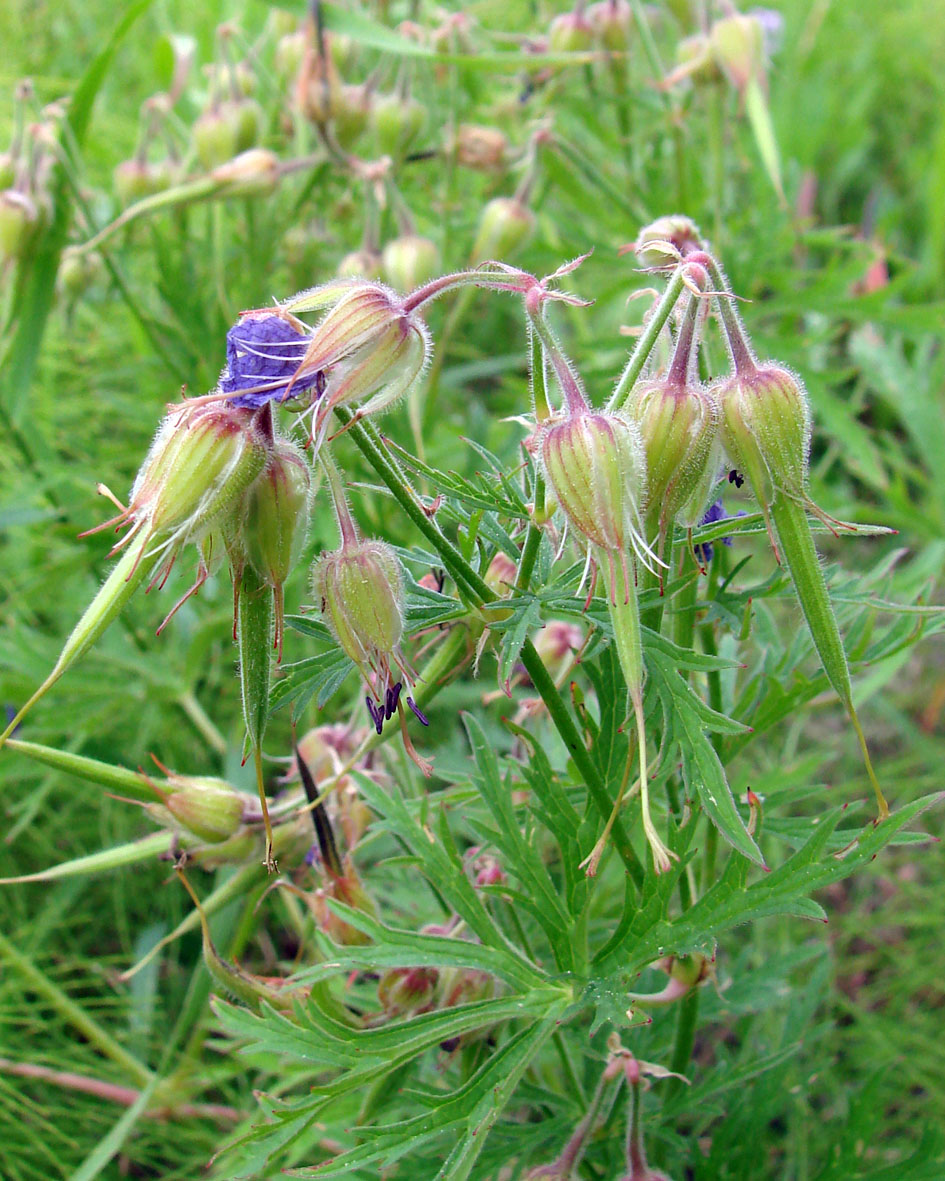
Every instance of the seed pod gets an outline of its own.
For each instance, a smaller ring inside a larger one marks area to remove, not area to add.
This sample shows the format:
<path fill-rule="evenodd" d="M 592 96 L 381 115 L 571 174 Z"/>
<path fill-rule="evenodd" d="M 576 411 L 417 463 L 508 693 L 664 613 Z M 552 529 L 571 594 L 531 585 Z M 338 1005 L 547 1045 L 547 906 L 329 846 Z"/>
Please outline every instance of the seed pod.
<path fill-rule="evenodd" d="M 382 256 L 382 263 L 385 280 L 397 291 L 407 293 L 427 282 L 435 276 L 439 269 L 438 251 L 434 241 L 411 233 L 386 243 Z"/>
<path fill-rule="evenodd" d="M 515 198 L 497 197 L 490 201 L 482 211 L 475 241 L 471 254 L 471 262 L 475 263 L 492 259 L 505 260 L 512 256 L 532 234 L 535 222 L 534 215 L 530 209 Z"/>

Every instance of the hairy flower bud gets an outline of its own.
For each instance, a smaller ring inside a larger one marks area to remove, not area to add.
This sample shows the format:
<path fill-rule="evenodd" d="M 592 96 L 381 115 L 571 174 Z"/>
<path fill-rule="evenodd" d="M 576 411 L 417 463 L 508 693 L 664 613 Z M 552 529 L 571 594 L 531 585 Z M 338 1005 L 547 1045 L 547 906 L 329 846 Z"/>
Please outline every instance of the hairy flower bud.
<path fill-rule="evenodd" d="M 464 123 L 457 127 L 450 149 L 461 166 L 483 171 L 497 171 L 504 167 L 509 150 L 509 142 L 505 133 L 498 128 Z"/>
<path fill-rule="evenodd" d="M 400 642 L 403 630 L 404 589 L 399 562 L 392 548 L 382 541 L 356 541 L 320 558 L 313 569 L 312 582 L 314 593 L 321 603 L 323 613 L 340 646 L 359 668 L 376 672 L 386 669 Z"/>
<path fill-rule="evenodd" d="M 490 201 L 482 211 L 475 241 L 471 254 L 471 262 L 478 262 L 493 259 L 503 260 L 511 256 L 530 236 L 533 231 L 535 219 L 531 210 L 516 198 L 498 197 Z"/>
<path fill-rule="evenodd" d="M 173 818 L 189 832 L 201 840 L 213 843 L 221 842 L 235 835 L 243 823 L 248 798 L 234 789 L 224 780 L 208 777 L 172 776 L 168 783 L 164 803 Z"/>
<path fill-rule="evenodd" d="M 266 195 L 274 191 L 279 181 L 279 159 L 273 152 L 262 148 L 251 148 L 212 169 L 211 177 L 222 185 L 221 195 L 228 197 L 249 197 Z"/>
<path fill-rule="evenodd" d="M 735 466 L 747 476 L 755 495 L 763 505 L 769 505 L 778 490 L 793 498 L 805 499 L 807 495 L 807 469 L 811 430 L 810 413 L 806 393 L 798 379 L 787 370 L 777 365 L 768 364 L 744 369 L 714 387 L 721 410 L 721 427 L 723 443 Z"/>
<path fill-rule="evenodd" d="M 350 252 L 343 257 L 336 270 L 337 276 L 341 278 L 351 278 L 380 279 L 383 274 L 383 261 L 381 256 L 375 252 L 363 249 Z"/>
<path fill-rule="evenodd" d="M 641 536 L 639 513 L 645 490 L 646 463 L 638 428 L 620 415 L 589 412 L 570 415 L 565 421 L 553 421 L 543 431 L 540 443 L 541 457 L 548 483 L 571 526 L 590 543 L 612 553 L 626 553 Z"/>
<path fill-rule="evenodd" d="M 586 16 L 579 9 L 571 12 L 558 15 L 552 20 L 548 34 L 548 50 L 553 53 L 584 52 L 593 47 L 594 31 Z"/>
<path fill-rule="evenodd" d="M 658 219 L 641 229 L 634 244 L 633 249 L 642 267 L 648 268 L 675 267 L 680 257 L 694 250 L 702 249 L 701 232 L 694 222 L 684 215 L 668 215 Z"/>
<path fill-rule="evenodd" d="M 275 598 L 275 643 L 281 657 L 283 629 L 283 587 L 297 561 L 308 527 L 311 480 L 311 469 L 299 449 L 288 440 L 280 439 L 274 443 L 265 468 L 248 490 L 242 534 L 246 557 L 262 580 L 272 587 Z"/>
<path fill-rule="evenodd" d="M 169 534 L 180 543 L 196 539 L 226 513 L 265 467 L 269 444 L 255 423 L 252 412 L 227 406 L 214 405 L 189 412 L 186 407 L 171 412 L 161 427 L 134 484 L 127 516 L 135 522 L 132 533 L 144 524 L 152 536 Z"/>
<path fill-rule="evenodd" d="M 13 188 L 0 192 L 0 266 L 9 260 L 23 257 L 40 223 L 40 216 L 35 202 L 25 193 Z"/>

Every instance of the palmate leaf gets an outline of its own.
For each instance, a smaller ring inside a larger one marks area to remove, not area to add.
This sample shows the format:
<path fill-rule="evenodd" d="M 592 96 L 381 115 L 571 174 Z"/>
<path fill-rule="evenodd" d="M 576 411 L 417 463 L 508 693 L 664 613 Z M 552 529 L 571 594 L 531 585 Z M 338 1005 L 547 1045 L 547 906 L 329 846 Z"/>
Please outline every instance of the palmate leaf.
<path fill-rule="evenodd" d="M 397 454 L 398 460 L 408 469 L 423 477 L 433 492 L 454 500 L 470 509 L 497 513 L 504 517 L 526 521 L 530 520 L 528 509 L 520 493 L 509 479 L 498 459 L 480 445 L 467 440 L 487 460 L 493 474 L 478 473 L 470 480 L 453 471 L 444 472 L 427 464 L 406 450 L 387 442 Z"/>
<path fill-rule="evenodd" d="M 313 1168 L 289 1171 L 291 1176 L 349 1177 L 353 1171 L 381 1161 L 387 1167 L 433 1138 L 440 1138 L 448 1132 L 461 1132 L 461 1137 L 437 1176 L 438 1181 L 460 1181 L 468 1176 L 491 1128 L 504 1109 L 528 1065 L 554 1031 L 564 1004 L 548 1012 L 544 1018 L 509 1038 L 464 1085 L 449 1094 L 431 1096 L 431 1109 L 395 1125 L 359 1129 L 365 1142 L 345 1152 L 334 1160 Z"/>
<path fill-rule="evenodd" d="M 566 971 L 572 967 L 570 920 L 540 853 L 523 835 L 512 802 L 511 783 L 502 781 L 498 760 L 476 717 L 464 713 L 463 719 L 478 772 L 473 781 L 486 803 L 496 823 L 496 828 L 489 830 L 490 839 L 501 854 L 504 866 L 518 878 L 528 895 L 530 908 L 544 930 L 554 951 L 559 970 Z"/>
<path fill-rule="evenodd" d="M 899 830 L 929 808 L 945 799 L 945 793 L 935 793 L 912 803 L 879 822 L 869 824 L 858 832 L 848 831 L 846 851 L 828 853 L 829 841 L 845 811 L 841 806 L 825 814 L 806 843 L 781 866 L 748 886 L 748 861 L 733 853 L 720 880 L 683 914 L 673 920 L 662 916 L 653 922 L 642 914 L 629 923 L 620 946 L 609 946 L 599 965 L 602 972 L 615 969 L 631 972 L 665 954 L 707 950 L 718 933 L 741 924 L 774 915 L 791 915 L 827 921 L 822 907 L 810 897 L 813 892 L 846 877 L 868 864 Z"/>

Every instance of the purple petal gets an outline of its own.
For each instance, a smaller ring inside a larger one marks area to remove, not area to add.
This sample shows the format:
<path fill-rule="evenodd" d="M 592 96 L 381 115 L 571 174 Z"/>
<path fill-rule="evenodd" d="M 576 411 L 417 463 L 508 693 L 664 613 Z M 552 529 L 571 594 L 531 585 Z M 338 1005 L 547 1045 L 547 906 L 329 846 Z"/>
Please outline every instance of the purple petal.
<path fill-rule="evenodd" d="M 228 332 L 226 345 L 227 365 L 220 379 L 221 392 L 237 394 L 232 400 L 232 405 L 256 408 L 270 401 L 283 401 L 313 388 L 320 394 L 324 389 L 324 374 L 317 370 L 300 378 L 288 389 L 306 352 L 308 337 L 289 320 L 275 311 L 247 312 Z"/>

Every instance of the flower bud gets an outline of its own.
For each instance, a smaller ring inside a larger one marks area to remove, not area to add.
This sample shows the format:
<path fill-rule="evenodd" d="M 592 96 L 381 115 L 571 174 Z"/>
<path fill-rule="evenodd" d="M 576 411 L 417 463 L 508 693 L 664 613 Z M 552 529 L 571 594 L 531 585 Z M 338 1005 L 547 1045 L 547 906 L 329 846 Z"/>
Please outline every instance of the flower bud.
<path fill-rule="evenodd" d="M 363 249 L 351 252 L 344 256 L 336 269 L 337 277 L 344 277 L 371 279 L 380 279 L 383 274 L 383 261 L 381 256 L 375 252 Z"/>
<path fill-rule="evenodd" d="M 275 597 L 275 642 L 281 656 L 283 628 L 283 587 L 296 563 L 307 532 L 311 483 L 311 469 L 298 448 L 288 440 L 280 439 L 274 443 L 265 468 L 250 487 L 246 497 L 246 507 L 242 535 L 246 557 L 261 579 L 272 587 Z"/>
<path fill-rule="evenodd" d="M 498 197 L 490 201 L 482 212 L 470 261 L 477 262 L 494 259 L 504 260 L 514 254 L 531 235 L 535 222 L 534 215 L 530 209 L 515 198 Z"/>
<path fill-rule="evenodd" d="M 430 967 L 401 967 L 387 970 L 381 977 L 378 984 L 378 998 L 388 1016 L 398 1016 L 423 1010 L 429 1006 L 434 996 L 439 977 L 438 969 Z"/>
<path fill-rule="evenodd" d="M 677 70 L 673 72 L 673 77 L 688 78 L 696 86 L 706 86 L 719 83 L 723 77 L 713 53 L 708 37 L 700 33 L 685 38 L 678 43 L 676 53 Z"/>
<path fill-rule="evenodd" d="M 575 653 L 579 652 L 585 640 L 585 633 L 580 626 L 560 620 L 550 620 L 532 637 L 535 647 L 544 664 L 555 681 L 560 684 L 559 679 L 571 665 L 575 657 Z"/>
<path fill-rule="evenodd" d="M 211 174 L 212 178 L 223 186 L 221 195 L 228 197 L 247 197 L 267 195 L 274 191 L 279 182 L 279 159 L 273 152 L 262 148 L 251 148 L 213 169 Z"/>
<path fill-rule="evenodd" d="M 243 823 L 247 798 L 223 780 L 208 777 L 175 776 L 169 781 L 164 803 L 175 820 L 198 839 L 211 843 L 221 842 L 235 835 Z"/>
<path fill-rule="evenodd" d="M 580 10 L 558 15 L 552 20 L 548 34 L 548 51 L 553 53 L 585 52 L 593 47 L 594 31 L 588 20 Z"/>
<path fill-rule="evenodd" d="M 502 169 L 505 165 L 509 149 L 508 137 L 499 128 L 469 124 L 460 124 L 457 128 L 450 149 L 459 165 L 482 171 L 497 171 Z"/>
<path fill-rule="evenodd" d="M 805 499 L 807 495 L 807 470 L 811 429 L 810 413 L 806 393 L 798 379 L 787 370 L 776 365 L 749 366 L 714 388 L 721 408 L 721 427 L 723 443 L 735 466 L 747 476 L 757 499 L 764 505 L 769 505 L 779 490 L 796 499 Z"/>
<path fill-rule="evenodd" d="M 287 83 L 297 76 L 305 56 L 307 39 L 304 30 L 297 30 L 284 33 L 280 36 L 275 48 L 274 63 L 276 75 L 283 83 Z"/>
<path fill-rule="evenodd" d="M 22 257 L 28 248 L 38 227 L 40 219 L 36 204 L 28 195 L 17 189 L 10 188 L 0 193 L 0 266 L 10 260 Z"/>
<path fill-rule="evenodd" d="M 113 176 L 115 188 L 120 204 L 124 207 L 150 196 L 167 190 L 174 182 L 174 169 L 169 161 L 150 162 L 138 159 L 130 159 L 117 164 Z"/>
<path fill-rule="evenodd" d="M 322 928 L 332 941 L 343 946 L 362 946 L 371 942 L 370 936 L 340 918 L 327 906 L 326 899 L 332 899 L 373 917 L 377 914 L 376 906 L 364 887 L 350 858 L 346 858 L 342 874 L 326 872 L 326 885 L 316 892 L 314 898 L 315 912 Z"/>
<path fill-rule="evenodd" d="M 631 13 L 629 4 L 624 0 L 600 0 L 587 8 L 586 17 L 597 39 L 604 48 L 612 52 L 627 51 L 631 41 Z"/>
<path fill-rule="evenodd" d="M 381 153 L 396 159 L 402 158 L 421 131 L 426 121 L 426 108 L 415 99 L 395 94 L 379 96 L 374 104 L 371 117 L 378 147 Z"/>
<path fill-rule="evenodd" d="M 232 103 L 225 103 L 204 112 L 194 123 L 192 134 L 197 157 L 203 168 L 208 171 L 232 159 L 240 151 L 240 118 Z"/>
<path fill-rule="evenodd" d="M 360 137 L 367 127 L 372 107 L 372 91 L 367 85 L 349 85 L 341 85 L 337 90 L 331 112 L 333 132 L 338 143 L 342 148 L 350 148 Z"/>
<path fill-rule="evenodd" d="M 607 551 L 626 553 L 640 532 L 639 511 L 645 489 L 646 463 L 638 428 L 620 415 L 588 412 L 573 414 L 563 421 L 548 420 L 552 423 L 544 428 L 540 442 L 541 456 L 548 483 L 571 526 L 589 542 Z"/>
<path fill-rule="evenodd" d="M 665 379 L 644 383 L 637 388 L 626 412 L 639 426 L 647 461 L 647 516 L 658 522 L 660 535 L 665 537 L 672 522 L 690 499 L 705 476 L 712 456 L 719 415 L 717 400 L 712 392 L 696 384 L 679 384 Z"/>
<path fill-rule="evenodd" d="M 715 22 L 710 29 L 709 46 L 713 59 L 732 84 L 741 92 L 752 79 L 762 76 L 764 60 L 764 31 L 761 22 L 753 15 L 734 13 Z"/>
<path fill-rule="evenodd" d="M 226 406 L 211 406 L 188 413 L 187 409 L 172 411 L 164 421 L 133 486 L 128 516 L 135 521 L 135 528 L 146 522 L 151 535 L 170 533 L 181 542 L 196 538 L 231 508 L 264 467 L 269 447 L 250 412 Z"/>
<path fill-rule="evenodd" d="M 74 250 L 68 249 L 63 252 L 57 278 L 57 290 L 71 304 L 82 296 L 100 275 L 103 268 L 101 255 L 96 252 L 86 253 L 78 253 Z"/>
<path fill-rule="evenodd" d="M 642 229 L 639 233 L 633 248 L 642 267 L 657 268 L 676 265 L 680 258 L 693 250 L 702 249 L 701 233 L 693 221 L 683 215 L 668 215 L 660 218 Z"/>
<path fill-rule="evenodd" d="M 384 278 L 395 290 L 406 293 L 411 291 L 432 279 L 439 271 L 439 260 L 436 245 L 429 239 L 412 234 L 391 240 L 384 248 L 382 258 Z"/>
<path fill-rule="evenodd" d="M 380 672 L 398 648 L 403 630 L 404 590 L 399 562 L 392 548 L 382 541 L 359 541 L 346 543 L 334 553 L 323 554 L 313 569 L 312 579 L 313 591 L 320 601 L 323 613 L 340 646 L 359 668 Z"/>

